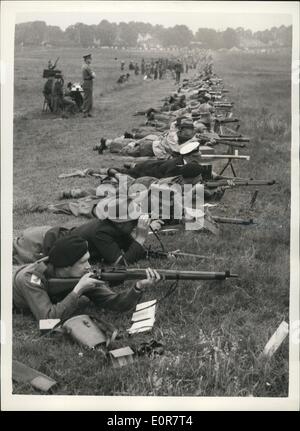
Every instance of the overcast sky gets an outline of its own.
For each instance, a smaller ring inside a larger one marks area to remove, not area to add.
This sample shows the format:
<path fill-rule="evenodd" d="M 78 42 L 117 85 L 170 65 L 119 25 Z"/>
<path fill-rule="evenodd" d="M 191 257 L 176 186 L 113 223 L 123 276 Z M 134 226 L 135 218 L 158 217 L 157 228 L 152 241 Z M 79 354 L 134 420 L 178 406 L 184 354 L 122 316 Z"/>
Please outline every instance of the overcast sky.
<path fill-rule="evenodd" d="M 274 26 L 291 25 L 293 20 L 289 14 L 292 2 L 205 2 L 188 1 L 150 2 L 145 1 L 125 2 L 108 2 L 104 1 L 84 2 L 71 1 L 65 2 L 37 1 L 35 2 L 20 2 L 19 11 L 16 16 L 16 23 L 38 20 L 44 21 L 50 25 L 57 25 L 64 29 L 68 26 L 80 22 L 89 24 L 98 24 L 103 18 L 115 23 L 134 21 L 148 22 L 152 24 L 160 24 L 166 27 L 170 27 L 179 24 L 185 24 L 195 32 L 200 27 L 212 28 L 218 30 L 223 30 L 229 27 L 236 28 L 240 26 L 254 31 L 268 29 Z M 28 3 L 26 8 L 21 5 Z M 33 12 L 28 12 L 31 8 Z"/>

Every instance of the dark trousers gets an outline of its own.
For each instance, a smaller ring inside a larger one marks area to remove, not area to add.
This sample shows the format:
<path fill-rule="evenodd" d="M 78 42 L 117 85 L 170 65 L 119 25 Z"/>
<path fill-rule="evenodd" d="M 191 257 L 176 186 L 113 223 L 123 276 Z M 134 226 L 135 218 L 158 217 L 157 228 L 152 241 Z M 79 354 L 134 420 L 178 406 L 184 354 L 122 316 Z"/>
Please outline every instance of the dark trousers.
<path fill-rule="evenodd" d="M 88 86 L 84 86 L 84 93 L 82 109 L 83 113 L 88 113 L 92 110 L 93 104 L 93 86 L 91 85 L 86 85 Z"/>

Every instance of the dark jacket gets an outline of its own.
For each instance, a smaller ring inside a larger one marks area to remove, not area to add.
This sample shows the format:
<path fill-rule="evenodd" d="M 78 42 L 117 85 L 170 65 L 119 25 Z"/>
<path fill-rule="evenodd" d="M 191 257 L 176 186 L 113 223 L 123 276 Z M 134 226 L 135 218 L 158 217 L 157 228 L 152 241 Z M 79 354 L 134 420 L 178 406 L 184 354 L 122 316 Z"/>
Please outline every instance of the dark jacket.
<path fill-rule="evenodd" d="M 195 162 L 184 164 L 182 156 L 180 156 L 175 158 L 166 160 L 149 160 L 138 164 L 133 168 L 128 169 L 126 173 L 134 178 L 138 178 L 144 176 L 151 176 L 157 178 L 165 178 L 175 176 L 181 176 L 184 178 L 191 178 L 199 176 L 203 171 L 202 166 Z"/>
<path fill-rule="evenodd" d="M 105 263 L 112 264 L 116 262 L 120 256 L 124 255 L 126 262 L 132 263 L 144 257 L 146 253 L 144 248 L 132 238 L 130 234 L 123 233 L 118 227 L 118 225 L 107 220 L 101 220 L 95 219 L 80 226 L 69 229 L 58 226 L 57 227 L 43 226 L 26 229 L 13 243 L 13 263 L 16 265 L 34 262 L 43 256 L 47 256 L 55 241 L 62 237 L 71 233 L 77 234 L 87 240 L 90 255 L 92 260 L 99 261 L 103 259 Z M 125 264 L 124 259 L 118 263 Z"/>

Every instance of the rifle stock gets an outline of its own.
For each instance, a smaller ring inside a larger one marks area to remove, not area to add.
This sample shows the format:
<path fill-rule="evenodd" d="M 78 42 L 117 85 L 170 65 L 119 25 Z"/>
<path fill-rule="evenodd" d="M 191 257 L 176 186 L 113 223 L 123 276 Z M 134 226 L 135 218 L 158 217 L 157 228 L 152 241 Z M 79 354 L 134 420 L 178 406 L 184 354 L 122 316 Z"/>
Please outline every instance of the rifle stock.
<path fill-rule="evenodd" d="M 229 273 L 231 271 L 219 272 L 193 271 L 167 270 L 160 269 L 156 269 L 165 281 L 166 280 L 224 280 L 228 278 L 235 278 L 239 275 Z M 93 278 L 111 283 L 122 283 L 127 280 L 139 280 L 147 277 L 145 268 L 113 268 L 109 269 L 104 269 L 95 273 Z M 54 279 L 48 279 L 48 286 L 47 290 L 50 295 L 54 295 L 71 292 L 78 282 L 79 278 L 64 278 Z"/>

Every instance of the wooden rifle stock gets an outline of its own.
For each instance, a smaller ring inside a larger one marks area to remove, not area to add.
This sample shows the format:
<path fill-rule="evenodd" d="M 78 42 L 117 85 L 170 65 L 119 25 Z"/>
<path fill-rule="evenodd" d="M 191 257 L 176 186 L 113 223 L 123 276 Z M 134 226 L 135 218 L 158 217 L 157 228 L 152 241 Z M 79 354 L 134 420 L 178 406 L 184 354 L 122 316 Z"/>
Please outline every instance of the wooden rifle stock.
<path fill-rule="evenodd" d="M 224 280 L 228 278 L 235 278 L 239 275 L 229 273 L 231 271 L 219 272 L 193 271 L 167 270 L 160 269 L 156 269 L 165 281 L 166 280 Z M 147 278 L 146 272 L 145 268 L 113 268 L 109 269 L 104 269 L 97 272 L 90 277 L 110 283 L 122 283 L 127 280 L 139 280 Z M 66 292 L 71 292 L 79 281 L 79 278 L 61 278 L 57 279 L 48 279 L 48 286 L 47 290 L 50 295 L 57 295 Z"/>

